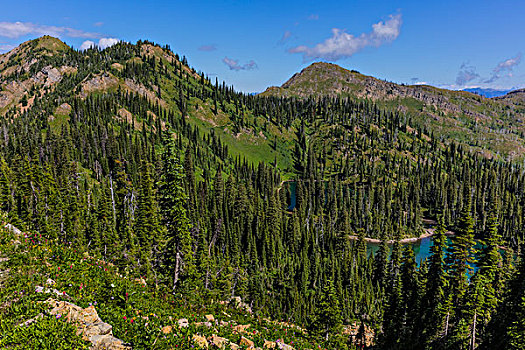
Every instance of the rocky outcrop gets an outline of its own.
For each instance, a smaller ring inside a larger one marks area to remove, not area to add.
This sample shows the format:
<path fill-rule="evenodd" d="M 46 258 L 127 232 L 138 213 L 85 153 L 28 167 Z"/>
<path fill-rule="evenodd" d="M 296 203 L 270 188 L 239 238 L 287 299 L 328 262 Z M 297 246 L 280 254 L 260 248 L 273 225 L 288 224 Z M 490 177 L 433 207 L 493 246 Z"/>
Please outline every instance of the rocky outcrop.
<path fill-rule="evenodd" d="M 214 346 L 220 349 L 226 349 L 230 342 L 228 339 L 221 337 L 218 336 L 214 334 L 209 339 L 210 345 Z"/>
<path fill-rule="evenodd" d="M 68 115 L 71 113 L 72 107 L 68 103 L 64 103 L 60 105 L 60 106 L 56 108 L 55 113 L 57 115 Z"/>
<path fill-rule="evenodd" d="M 178 323 L 179 328 L 185 328 L 189 327 L 189 323 L 187 319 L 185 318 L 181 318 L 183 319 L 179 319 L 177 323 Z"/>
<path fill-rule="evenodd" d="M 157 103 L 163 107 L 166 107 L 166 102 L 163 100 L 158 98 L 155 92 L 147 88 L 143 85 L 132 80 L 133 79 L 126 78 L 123 87 L 127 90 L 138 94 L 147 98 L 153 103 Z M 153 87 L 154 90 L 158 90 L 158 87 Z"/>
<path fill-rule="evenodd" d="M 168 326 L 170 325 L 163 327 L 162 329 L 162 333 L 165 334 L 170 334 L 172 331 L 172 326 Z"/>
<path fill-rule="evenodd" d="M 105 91 L 111 88 L 117 87 L 119 82 L 117 78 L 111 73 L 104 72 L 97 75 L 90 79 L 84 81 L 81 85 L 81 91 L 80 96 L 85 99 L 90 93 L 98 91 Z"/>
<path fill-rule="evenodd" d="M 49 299 L 45 302 L 50 305 L 51 309 L 50 314 L 58 318 L 63 318 L 77 327 L 77 335 L 81 335 L 83 340 L 91 342 L 91 350 L 119 350 L 132 349 L 127 345 L 121 340 L 113 336 L 111 325 L 102 321 L 99 317 L 94 305 L 84 309 L 74 304 L 64 301 L 60 301 L 53 299 Z"/>
<path fill-rule="evenodd" d="M 8 223 L 4 225 L 5 228 L 11 232 L 16 235 L 22 235 L 22 231 L 13 225 L 9 223 Z"/>
<path fill-rule="evenodd" d="M 253 341 L 243 336 L 242 336 L 240 341 L 240 345 L 243 346 L 247 347 L 249 349 L 253 349 L 255 344 L 254 343 Z"/>
<path fill-rule="evenodd" d="M 263 346 L 263 348 L 269 349 L 273 349 L 276 348 L 276 342 L 272 342 L 272 341 L 265 340 Z"/>
<path fill-rule="evenodd" d="M 276 342 L 278 349 L 283 350 L 295 350 L 293 346 L 283 343 L 285 342 L 278 342 L 280 341 Z"/>
<path fill-rule="evenodd" d="M 248 332 L 246 330 L 251 327 L 251 324 L 246 324 L 248 325 L 238 325 L 234 327 L 233 328 L 234 332 L 236 333 L 243 334 Z"/>
<path fill-rule="evenodd" d="M 42 89 L 39 91 L 47 91 L 43 88 L 49 88 L 54 86 L 63 79 L 64 74 L 70 74 L 76 71 L 76 68 L 67 66 L 56 67 L 50 66 L 46 66 L 38 72 L 25 80 L 7 80 L 3 82 L 0 78 L 0 109 L 17 104 L 32 88 Z M 28 70 L 36 61 L 34 58 L 31 62 L 25 63 L 19 68 L 24 71 Z M 7 69 L 0 74 L 4 76 L 9 73 Z M 28 99 L 28 104 L 32 105 L 32 100 Z"/>
<path fill-rule="evenodd" d="M 237 296 L 234 297 L 230 299 L 230 304 L 231 304 L 238 309 L 239 309 L 251 314 L 252 312 L 251 306 L 244 302 L 243 302 L 241 297 Z"/>
<path fill-rule="evenodd" d="M 192 340 L 201 348 L 208 348 L 208 341 L 205 337 L 195 334 L 194 333 Z"/>

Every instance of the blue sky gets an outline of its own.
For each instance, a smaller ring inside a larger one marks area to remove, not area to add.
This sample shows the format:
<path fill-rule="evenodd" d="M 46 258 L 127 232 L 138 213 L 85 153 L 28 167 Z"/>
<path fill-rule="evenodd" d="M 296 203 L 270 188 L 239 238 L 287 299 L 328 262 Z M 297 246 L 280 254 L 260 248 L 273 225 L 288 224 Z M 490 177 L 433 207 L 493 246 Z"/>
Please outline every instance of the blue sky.
<path fill-rule="evenodd" d="M 77 49 L 94 43 L 105 47 L 119 40 L 134 42 L 140 39 L 146 39 L 162 44 L 169 44 L 174 51 L 187 57 L 192 66 L 245 92 L 260 92 L 273 85 L 280 85 L 293 74 L 315 61 L 327 61 L 383 79 L 400 83 L 424 83 L 449 88 L 477 87 L 510 88 L 525 87 L 525 30 L 525 1 L 439 1 L 429 4 L 424 1 L 289 1 L 283 0 L 247 1 L 72 1 L 4 1 L 0 15 L 0 52 L 4 52 L 24 41 L 45 34 L 57 36 Z"/>

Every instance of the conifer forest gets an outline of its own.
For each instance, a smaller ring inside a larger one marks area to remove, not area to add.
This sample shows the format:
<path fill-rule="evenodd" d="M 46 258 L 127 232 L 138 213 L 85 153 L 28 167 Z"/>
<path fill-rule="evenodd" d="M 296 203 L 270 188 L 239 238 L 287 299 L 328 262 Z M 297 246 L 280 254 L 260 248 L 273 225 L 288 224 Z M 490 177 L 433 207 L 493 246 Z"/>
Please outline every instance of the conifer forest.
<path fill-rule="evenodd" d="M 161 349 L 201 347 L 233 348 L 332 349 L 525 349 L 525 215 L 525 173 L 522 160 L 496 151 L 486 156 L 482 139 L 470 141 L 424 120 L 416 110 L 396 108 L 381 100 L 345 94 L 245 94 L 191 66 L 185 57 L 150 41 L 122 42 L 105 49 L 74 50 L 55 38 L 46 36 L 23 44 L 0 57 L 0 96 L 7 102 L 0 105 L 0 208 L 3 224 L 0 255 L 10 258 L 0 263 L 0 334 L 0 349 L 17 348 L 84 348 L 88 343 L 68 324 L 40 309 L 50 296 L 33 292 L 50 277 L 71 303 L 87 307 L 96 302 L 99 316 L 113 322 L 113 335 L 123 341 L 123 348 Z M 191 321 L 206 313 L 237 315 L 237 324 L 251 323 L 246 332 L 222 331 L 218 321 L 209 328 L 199 328 Z M 523 118 L 523 109 L 495 102 L 489 108 L 506 124 L 510 118 Z M 429 253 L 421 259 L 414 248 L 423 237 L 432 241 Z M 108 266 L 94 271 L 83 267 L 87 256 Z M 57 340 L 47 347 L 34 338 L 69 339 L 66 345 Z M 22 327 L 18 325 L 41 312 L 43 319 Z M 507 127 L 520 138 L 525 131 L 510 123 Z M 190 319 L 188 328 L 178 327 L 177 318 Z M 93 287 L 82 295 L 86 276 Z M 217 340 L 218 334 L 232 342 L 219 345 Z M 282 328 L 271 319 L 298 328 Z M 70 278 L 60 274 L 71 265 Z M 120 296 L 111 294 L 123 284 Z"/>

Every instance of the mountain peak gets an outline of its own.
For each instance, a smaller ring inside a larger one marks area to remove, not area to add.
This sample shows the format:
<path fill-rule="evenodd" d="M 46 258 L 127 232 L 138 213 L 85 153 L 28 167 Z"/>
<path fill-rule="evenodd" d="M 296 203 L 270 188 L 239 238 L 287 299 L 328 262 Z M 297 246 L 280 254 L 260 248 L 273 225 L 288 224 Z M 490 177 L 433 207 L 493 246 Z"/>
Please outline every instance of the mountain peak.
<path fill-rule="evenodd" d="M 43 48 L 48 50 L 49 51 L 64 51 L 70 49 L 70 47 L 58 38 L 52 36 L 46 35 L 43 36 L 38 38 L 30 41 L 26 43 L 35 43 L 33 44 L 35 48 L 36 49 Z"/>
<path fill-rule="evenodd" d="M 353 78 L 357 78 L 357 75 L 362 76 L 358 71 L 352 70 L 348 70 L 336 64 L 325 62 L 315 62 L 305 68 L 299 73 L 293 74 L 295 75 L 282 85 L 283 89 L 284 88 L 292 87 L 301 81 L 306 82 L 308 81 L 313 82 L 320 80 L 324 80 L 346 76 L 345 80 L 349 81 L 350 77 Z"/>
<path fill-rule="evenodd" d="M 0 56 L 6 56 L 10 57 L 19 53 L 28 53 L 31 51 L 45 51 L 47 55 L 53 55 L 54 53 L 67 51 L 67 50 L 71 49 L 69 46 L 59 39 L 48 35 L 44 35 L 44 36 L 24 42 L 10 51 Z"/>
<path fill-rule="evenodd" d="M 348 70 L 336 64 L 325 62 L 315 62 L 294 75 L 280 87 L 271 87 L 261 94 L 262 96 L 275 95 L 279 95 L 285 97 L 293 97 L 291 96 L 306 97 L 312 95 L 317 96 L 328 95 L 355 94 L 360 85 L 366 80 L 376 81 L 377 79 L 362 74 L 355 70 Z"/>
<path fill-rule="evenodd" d="M 16 66 L 13 62 L 18 61 L 18 64 L 27 65 L 30 60 L 44 56 L 51 56 L 71 50 L 71 48 L 59 39 L 45 34 L 44 36 L 21 43 L 21 44 L 8 52 L 0 55 L 0 72 L 7 66 Z M 8 62 L 12 61 L 12 63 Z"/>

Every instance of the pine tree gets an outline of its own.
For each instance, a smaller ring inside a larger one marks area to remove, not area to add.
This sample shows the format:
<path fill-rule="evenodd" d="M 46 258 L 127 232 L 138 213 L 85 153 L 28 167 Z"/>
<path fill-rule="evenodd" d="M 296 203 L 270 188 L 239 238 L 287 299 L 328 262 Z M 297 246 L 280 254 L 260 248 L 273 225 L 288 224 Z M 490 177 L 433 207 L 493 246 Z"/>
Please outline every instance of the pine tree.
<path fill-rule="evenodd" d="M 467 202 L 465 203 L 459 219 L 455 235 L 452 236 L 447 257 L 448 261 L 448 272 L 450 276 L 450 292 L 453 297 L 453 303 L 456 310 L 460 311 L 464 305 L 464 297 L 467 291 L 468 285 L 468 277 L 472 270 L 471 264 L 474 264 L 473 251 L 475 243 L 474 238 L 474 223 L 470 213 L 471 209 L 471 203 L 470 196 L 467 196 Z"/>
<path fill-rule="evenodd" d="M 423 337 L 427 344 L 432 344 L 444 331 L 446 317 L 449 310 L 446 309 L 447 303 L 445 293 L 447 285 L 447 278 L 445 260 L 446 238 L 446 229 L 444 225 L 443 217 L 439 217 L 438 224 L 433 239 L 429 261 L 426 289 L 425 293 L 422 299 L 422 313 L 421 318 L 423 326 Z"/>
<path fill-rule="evenodd" d="M 164 149 L 162 157 L 164 171 L 160 182 L 161 197 L 160 204 L 163 221 L 167 229 L 167 233 L 165 251 L 165 264 L 170 272 L 172 289 L 178 288 L 179 280 L 186 280 L 190 281 L 195 273 L 195 265 L 192 247 L 192 240 L 190 232 L 190 223 L 187 217 L 187 211 L 186 207 L 188 198 L 184 189 L 184 171 L 180 163 L 173 138 L 167 136 L 164 142 Z"/>
<path fill-rule="evenodd" d="M 342 326 L 342 320 L 339 300 L 336 294 L 334 284 L 332 280 L 327 280 L 324 286 L 315 308 L 315 312 L 308 328 L 310 332 L 315 335 L 324 338 L 327 342 L 330 336 L 338 334 Z"/>
<path fill-rule="evenodd" d="M 150 163 L 144 163 L 141 170 L 140 189 L 137 210 L 137 218 L 135 224 L 135 231 L 137 239 L 137 244 L 139 263 L 142 272 L 147 274 L 149 279 L 153 277 L 152 266 L 154 262 L 154 250 L 158 251 L 158 245 L 161 240 L 161 230 L 159 221 L 158 210 L 154 186 L 154 182 L 151 176 L 152 172 Z"/>
<path fill-rule="evenodd" d="M 390 250 L 387 242 L 387 238 L 383 237 L 378 251 L 374 257 L 374 264 L 373 279 L 380 287 L 384 288 L 386 285 L 388 273 L 388 255 Z"/>
<path fill-rule="evenodd" d="M 498 304 L 498 291 L 499 287 L 495 284 L 498 282 L 497 276 L 502 274 L 503 259 L 499 251 L 501 237 L 498 231 L 498 224 L 496 216 L 496 208 L 493 207 L 489 216 L 487 226 L 487 231 L 485 235 L 484 246 L 479 255 L 478 264 L 478 270 L 472 281 L 478 284 L 482 294 L 480 297 L 483 302 L 478 299 L 476 303 L 477 311 L 477 323 L 481 334 L 484 334 L 484 328 L 490 320 L 491 315 L 495 310 Z"/>

